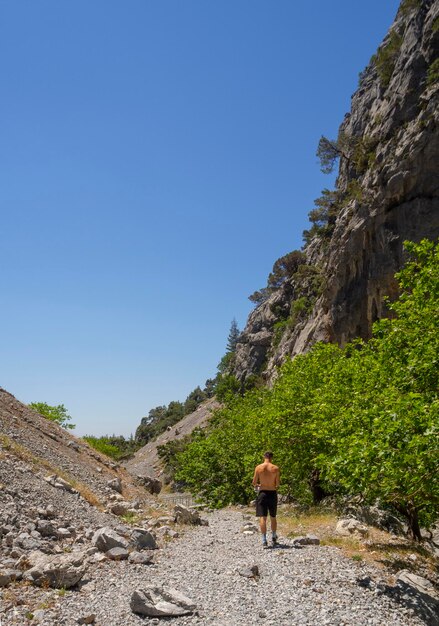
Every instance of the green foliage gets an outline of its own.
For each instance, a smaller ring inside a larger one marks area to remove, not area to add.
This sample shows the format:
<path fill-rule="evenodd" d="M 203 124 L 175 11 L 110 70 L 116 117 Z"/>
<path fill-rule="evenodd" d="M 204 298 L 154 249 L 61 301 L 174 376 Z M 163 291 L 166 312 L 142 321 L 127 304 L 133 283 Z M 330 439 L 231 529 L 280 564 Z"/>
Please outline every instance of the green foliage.
<path fill-rule="evenodd" d="M 249 300 L 257 305 L 259 305 L 266 301 L 271 294 L 272 290 L 267 288 L 263 288 L 260 290 L 258 290 L 254 292 L 249 296 Z"/>
<path fill-rule="evenodd" d="M 268 276 L 267 285 L 268 289 L 277 289 L 289 278 L 296 272 L 301 264 L 305 262 L 305 256 L 303 252 L 298 250 L 294 250 L 276 260 L 273 266 L 272 271 Z"/>
<path fill-rule="evenodd" d="M 219 402 L 223 402 L 228 401 L 232 397 L 236 395 L 241 393 L 242 387 L 241 383 L 232 373 L 227 373 L 220 376 L 217 384 L 216 391 L 216 397 Z"/>
<path fill-rule="evenodd" d="M 188 395 L 184 403 L 177 401 L 172 401 L 167 405 L 158 406 L 150 410 L 147 416 L 142 418 L 140 424 L 136 430 L 135 437 L 135 442 L 137 447 L 143 446 L 157 437 L 169 427 L 171 427 L 187 415 L 195 411 L 202 402 L 208 398 L 214 395 L 217 382 L 215 378 L 206 380 L 206 388 L 203 390 L 198 386 Z"/>
<path fill-rule="evenodd" d="M 434 20 L 433 21 L 432 27 L 432 31 L 434 34 L 438 32 L 439 30 L 439 16 L 436 16 Z"/>
<path fill-rule="evenodd" d="M 74 429 L 75 425 L 70 423 L 71 417 L 67 412 L 67 410 L 63 404 L 55 406 L 51 406 L 44 402 L 34 402 L 27 405 L 31 408 L 51 421 L 55 422 L 61 426 L 66 429 Z"/>
<path fill-rule="evenodd" d="M 324 285 L 324 277 L 320 268 L 314 265 L 306 264 L 299 266 L 297 273 L 294 276 L 294 280 L 298 286 L 297 293 L 298 297 L 305 295 L 309 299 L 315 298 L 321 295 Z"/>
<path fill-rule="evenodd" d="M 207 397 L 206 393 L 198 386 L 189 394 L 185 401 L 184 406 L 184 415 L 189 414 L 195 411 L 198 407 Z"/>
<path fill-rule="evenodd" d="M 309 212 L 308 216 L 312 226 L 310 229 L 303 232 L 303 237 L 306 244 L 310 242 L 313 237 L 317 236 L 324 239 L 330 239 L 335 227 L 336 218 L 340 209 L 339 196 L 338 192 L 324 189 L 321 196 L 314 201 L 316 207 Z"/>
<path fill-rule="evenodd" d="M 437 58 L 431 64 L 428 69 L 427 74 L 427 84 L 430 85 L 434 84 L 434 83 L 438 82 L 439 78 L 439 58 Z"/>
<path fill-rule="evenodd" d="M 353 138 L 352 143 L 353 152 L 352 159 L 355 166 L 356 172 L 359 175 L 363 174 L 374 164 L 376 157 L 376 148 L 378 144 L 378 139 L 374 137 L 366 136 L 367 135 L 359 137 Z"/>
<path fill-rule="evenodd" d="M 272 344 L 274 348 L 278 347 L 283 336 L 286 330 L 291 327 L 291 324 L 289 318 L 278 321 L 274 324 L 273 329 L 273 339 Z"/>
<path fill-rule="evenodd" d="M 343 349 L 329 344 L 317 344 L 310 352 L 284 364 L 272 389 L 252 389 L 242 397 L 229 395 L 224 408 L 217 412 L 207 435 L 196 439 L 179 455 L 177 477 L 215 506 L 221 506 L 230 502 L 247 502 L 252 498 L 251 480 L 253 470 L 265 449 L 273 449 L 282 471 L 281 491 L 305 503 L 312 500 L 312 488 L 318 481 L 321 491 L 360 494 L 367 503 L 379 499 L 384 505 L 392 506 L 407 518 L 414 536 L 420 539 L 419 524 L 429 526 L 435 522 L 439 503 L 439 484 L 437 468 L 439 461 L 439 370 L 438 365 L 439 343 L 439 245 L 424 241 L 419 244 L 406 244 L 412 258 L 398 275 L 401 292 L 399 300 L 389 306 L 395 318 L 378 321 L 374 326 L 370 342 L 354 341 Z"/>
<path fill-rule="evenodd" d="M 136 430 L 135 439 L 138 444 L 143 446 L 166 430 L 170 426 L 172 426 L 183 418 L 185 414 L 184 404 L 178 401 L 171 401 L 168 406 L 159 406 L 150 410 L 148 416 L 143 417 L 139 426 Z"/>
<path fill-rule="evenodd" d="M 363 200 L 363 190 L 361 185 L 357 179 L 351 179 L 347 185 L 346 189 L 343 194 L 342 199 L 342 205 L 344 206 L 354 199 L 360 202 Z"/>
<path fill-rule="evenodd" d="M 89 445 L 101 453 L 113 459 L 118 460 L 120 457 L 120 451 L 118 447 L 109 443 L 107 436 L 98 437 L 87 435 L 82 438 L 89 444 Z"/>
<path fill-rule="evenodd" d="M 169 482 L 175 479 L 175 474 L 180 470 L 179 456 L 194 439 L 206 437 L 204 430 L 200 428 L 196 428 L 192 433 L 179 439 L 174 439 L 162 445 L 158 446 L 157 451 L 159 458 L 160 458 L 165 469 L 165 479 Z"/>
<path fill-rule="evenodd" d="M 301 265 L 305 262 L 305 256 L 303 252 L 298 250 L 293 250 L 293 251 L 283 256 L 276 260 L 270 273 L 267 280 L 267 286 L 249 296 L 250 300 L 258 305 L 266 301 L 273 292 L 281 287 L 284 282 L 288 279 L 291 278 Z"/>
<path fill-rule="evenodd" d="M 387 43 L 379 48 L 376 54 L 372 56 L 371 62 L 375 64 L 382 86 L 386 87 L 389 85 L 394 69 L 397 58 L 403 39 L 396 31 L 392 31 L 389 36 Z"/>
<path fill-rule="evenodd" d="M 341 149 L 337 141 L 329 139 L 322 135 L 320 138 L 317 149 L 316 155 L 320 161 L 321 171 L 326 174 L 332 173 L 338 160 L 342 154 Z"/>
<path fill-rule="evenodd" d="M 419 8 L 421 5 L 421 0 L 403 0 L 400 5 L 400 9 L 399 9 L 404 16 L 406 16 L 412 11 L 415 9 Z"/>

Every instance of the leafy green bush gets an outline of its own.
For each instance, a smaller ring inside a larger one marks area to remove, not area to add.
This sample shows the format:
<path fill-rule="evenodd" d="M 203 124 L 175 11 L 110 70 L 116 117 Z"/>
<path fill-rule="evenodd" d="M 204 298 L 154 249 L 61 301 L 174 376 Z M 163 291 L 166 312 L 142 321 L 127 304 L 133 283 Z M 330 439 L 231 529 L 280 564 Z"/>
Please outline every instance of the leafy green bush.
<path fill-rule="evenodd" d="M 121 451 L 117 446 L 110 443 L 109 442 L 107 437 L 98 437 L 85 435 L 83 438 L 89 445 L 101 453 L 115 460 L 119 459 L 121 455 Z"/>
<path fill-rule="evenodd" d="M 34 402 L 27 405 L 31 408 L 51 421 L 53 421 L 62 427 L 66 429 L 74 429 L 75 425 L 70 423 L 71 417 L 67 412 L 66 408 L 63 404 L 55 406 L 51 406 L 44 402 Z"/>

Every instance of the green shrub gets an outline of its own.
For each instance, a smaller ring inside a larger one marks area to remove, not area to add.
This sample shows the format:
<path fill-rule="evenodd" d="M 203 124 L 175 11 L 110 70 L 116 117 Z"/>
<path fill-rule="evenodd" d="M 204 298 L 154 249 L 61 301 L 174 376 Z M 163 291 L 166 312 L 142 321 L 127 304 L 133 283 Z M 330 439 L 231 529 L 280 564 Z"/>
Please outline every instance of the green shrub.
<path fill-rule="evenodd" d="M 421 5 L 421 0 L 404 0 L 401 2 L 400 9 L 401 13 L 405 16 L 407 16 L 411 11 L 420 7 Z"/>
<path fill-rule="evenodd" d="M 391 31 L 388 42 L 383 46 L 379 48 L 376 54 L 372 57 L 371 62 L 375 64 L 382 86 L 387 87 L 390 82 L 403 39 L 396 31 Z"/>
<path fill-rule="evenodd" d="M 118 460 L 121 455 L 121 450 L 117 446 L 110 444 L 107 437 L 84 436 L 83 439 L 92 447 L 96 450 L 105 455 L 113 459 Z"/>
<path fill-rule="evenodd" d="M 439 58 L 436 59 L 436 60 L 432 62 L 427 71 L 427 85 L 431 85 L 435 83 L 439 80 Z"/>

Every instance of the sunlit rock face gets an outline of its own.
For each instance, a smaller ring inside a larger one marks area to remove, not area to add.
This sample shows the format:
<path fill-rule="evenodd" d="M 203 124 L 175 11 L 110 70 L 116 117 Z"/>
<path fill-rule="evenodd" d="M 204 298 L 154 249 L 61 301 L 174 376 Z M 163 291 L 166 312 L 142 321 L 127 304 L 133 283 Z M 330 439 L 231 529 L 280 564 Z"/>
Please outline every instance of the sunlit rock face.
<path fill-rule="evenodd" d="M 434 239 L 439 236 L 439 199 L 438 68 L 439 32 L 439 3 L 432 0 L 402 2 L 394 22 L 375 56 L 361 75 L 358 89 L 353 96 L 351 108 L 340 127 L 340 135 L 345 143 L 340 157 L 337 187 L 342 196 L 332 235 L 324 239 L 316 237 L 309 242 L 305 251 L 307 263 L 321 274 L 321 286 L 307 301 L 311 306 L 293 314 L 296 300 L 311 291 L 304 278 L 301 285 L 292 277 L 251 313 L 237 348 L 234 373 L 243 381 L 253 374 L 262 374 L 268 381 L 273 378 L 277 366 L 290 356 L 305 352 L 317 341 L 331 341 L 343 345 L 354 337 L 369 338 L 373 321 L 387 315 L 386 298 L 397 297 L 397 286 L 394 276 L 404 262 L 403 242 L 407 240 Z"/>

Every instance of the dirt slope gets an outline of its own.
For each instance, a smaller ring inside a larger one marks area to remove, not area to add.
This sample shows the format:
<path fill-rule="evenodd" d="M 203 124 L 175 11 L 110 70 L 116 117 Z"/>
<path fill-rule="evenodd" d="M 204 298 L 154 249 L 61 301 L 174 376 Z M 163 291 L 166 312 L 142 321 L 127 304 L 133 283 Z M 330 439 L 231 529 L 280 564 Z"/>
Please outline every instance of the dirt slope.
<path fill-rule="evenodd" d="M 0 388 L 0 443 L 2 448 L 33 466 L 36 474 L 40 471 L 42 477 L 51 474 L 57 474 L 69 482 L 93 504 L 103 504 L 112 491 L 108 486 L 108 481 L 117 477 L 121 479 L 124 491 L 123 495 L 128 498 L 145 498 L 145 490 L 137 485 L 126 470 L 91 448 L 86 442 L 77 438 L 64 429 L 40 415 L 18 400 L 4 389 Z"/>

